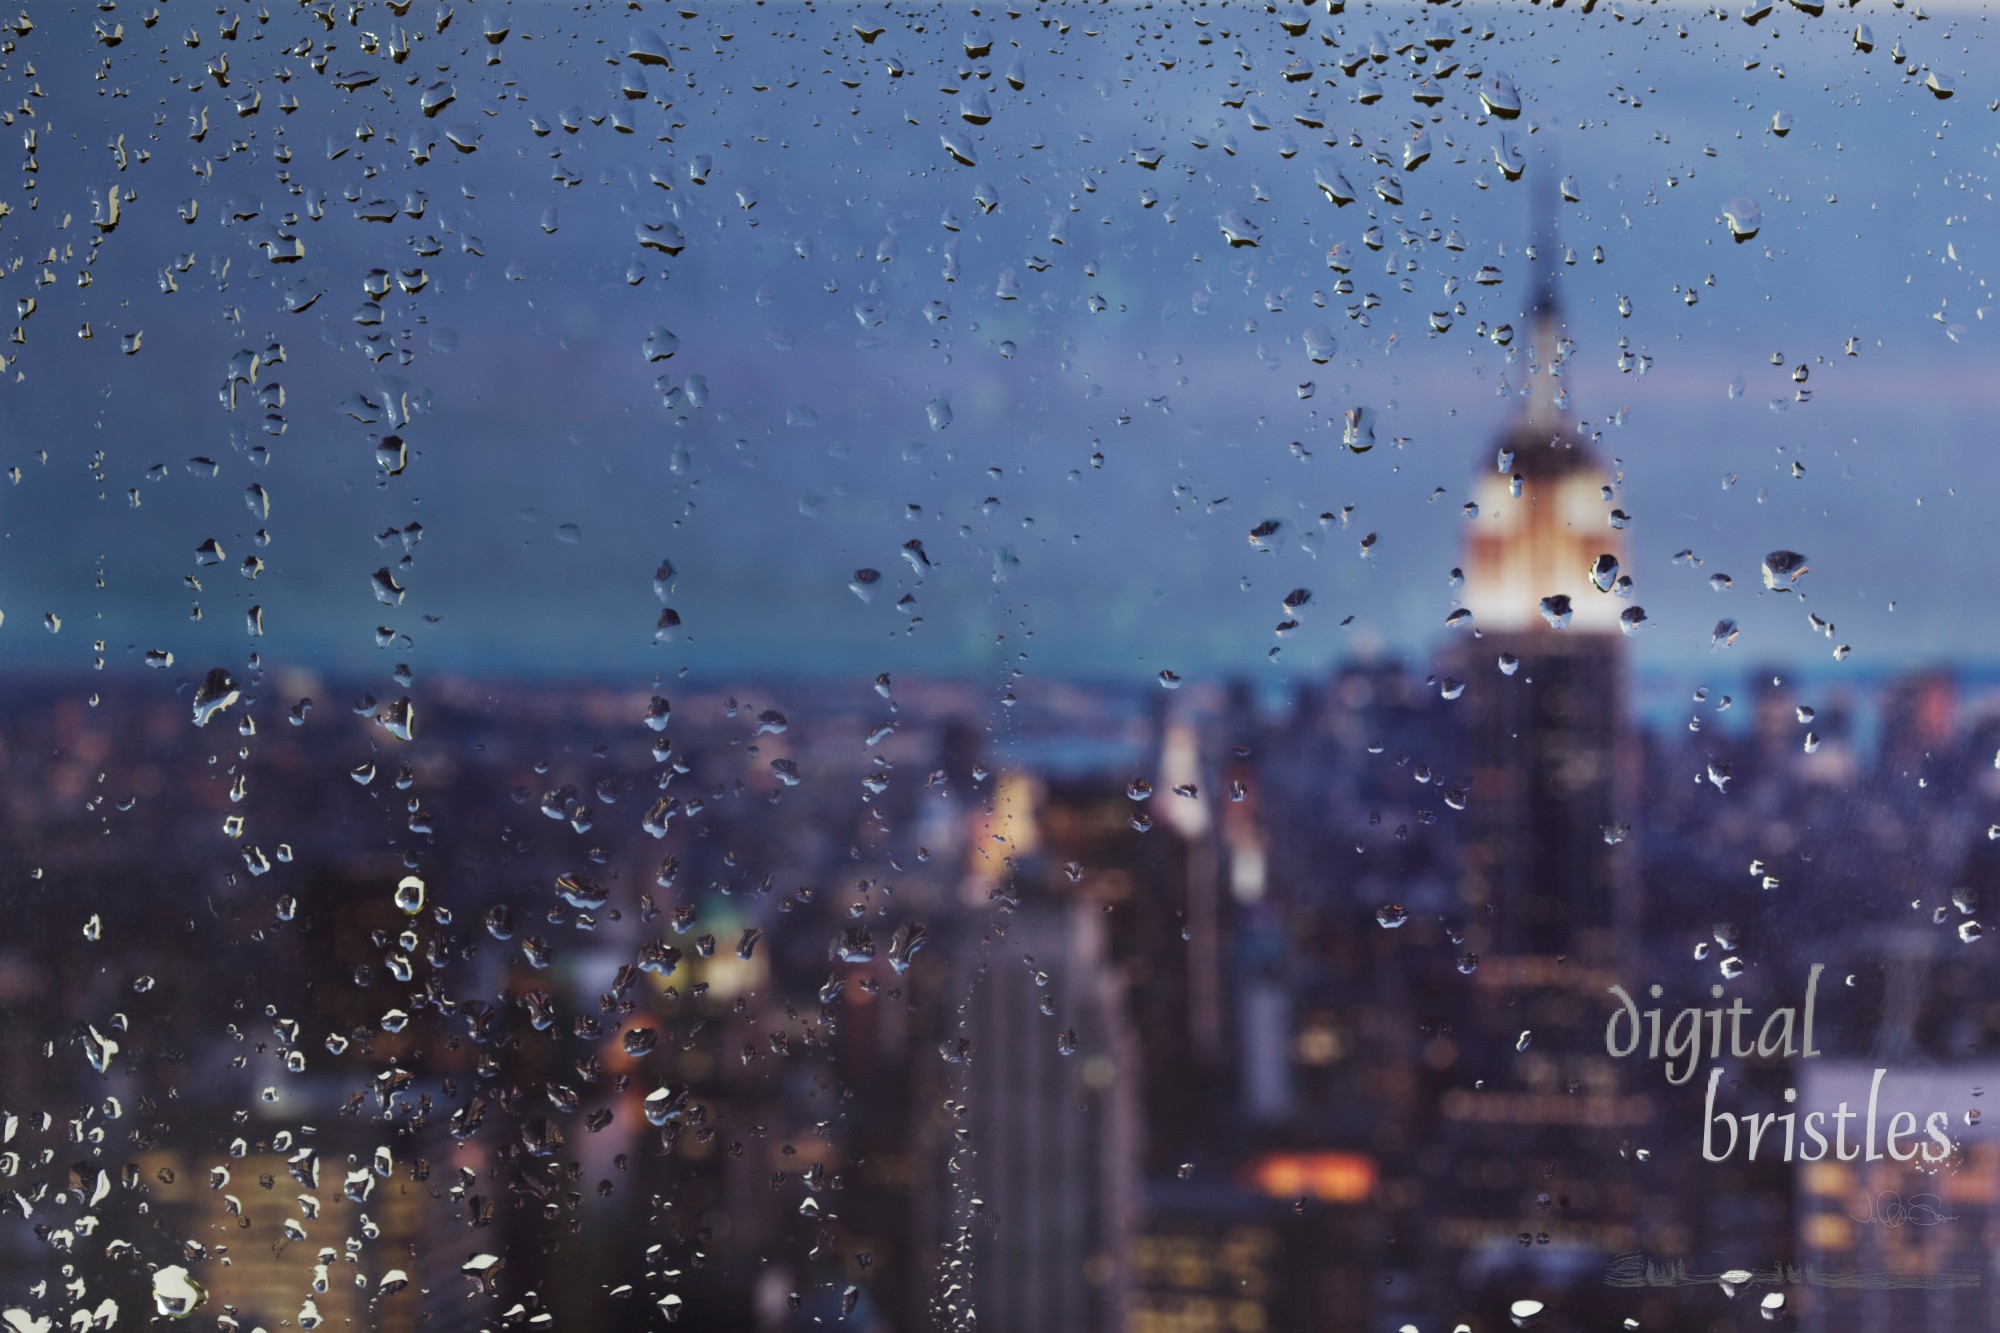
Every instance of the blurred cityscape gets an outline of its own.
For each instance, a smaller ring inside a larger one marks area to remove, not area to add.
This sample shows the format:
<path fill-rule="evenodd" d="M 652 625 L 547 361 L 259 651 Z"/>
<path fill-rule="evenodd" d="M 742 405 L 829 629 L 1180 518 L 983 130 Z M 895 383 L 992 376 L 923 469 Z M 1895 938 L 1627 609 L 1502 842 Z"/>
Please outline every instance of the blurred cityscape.
<path fill-rule="evenodd" d="M 1983 587 L 1978 439 L 1993 410 L 1977 200 L 1991 203 L 1979 6 L 1633 6 L 833 7 L 281 6 L 170 17 L 99 3 L 0 24 L 18 168 L 1 207 L 13 275 L 0 821 L 0 1333 L 85 1333 L 169 1321 L 207 1330 L 727 1330 L 731 1333 L 1668 1333 L 2000 1330 L 2000 1157 L 1980 1105 L 2000 1077 L 2000 999 L 1984 917 L 2000 887 L 2000 682 L 1965 662 L 1873 675 L 1797 597 L 1808 555 L 1776 548 L 1740 595 L 1806 618 L 1833 659 L 1750 658 L 1730 618 L 1658 660 L 1715 652 L 1713 679 L 1637 679 L 1627 490 L 1666 517 L 1654 540 L 1815 544 L 1855 644 L 1988 646 L 1958 590 Z M 1321 662 L 1335 617 L 1393 637 L 1275 695 L 1235 628 L 1246 560 L 1296 661 Z M 613 576 L 660 540 L 706 560 L 678 610 Z M 1158 664 L 1177 651 L 1187 678 L 1072 679 L 1048 663 Z M 1596 428 L 1576 419 L 1562 373 L 1582 340 L 1597 363 Z M 1359 567 L 1263 558 L 1319 549 L 1358 512 Z M 1705 567 L 1653 602 L 1662 623 L 1732 580 Z M 454 661 L 571 665 L 561 680 L 431 670 Z M 241 620 L 257 654 L 197 662 Z M 986 658 L 982 680 L 902 670 Z M 879 641 L 890 671 L 835 674 Z M 733 680 L 681 662 L 773 662 Z"/>
<path fill-rule="evenodd" d="M 1967 692 L 1944 670 L 1812 698 L 1773 665 L 1734 700 L 1702 691 L 1679 726 L 1641 726 L 1630 704 L 1621 590 L 1597 456 L 1566 430 L 1555 400 L 1533 402 L 1488 451 L 1463 571 L 1472 623 L 1449 630 L 1436 675 L 1358 659 L 1274 708 L 1245 681 L 1133 689 L 1048 680 L 773 682 L 723 691 L 398 676 L 399 700 L 289 673 L 13 682 L 0 735 L 0 833 L 18 928 L 0 948 L 5 1050 L 4 1263 L 10 1329 L 109 1327 L 117 1311 L 179 1313 L 223 1327 L 649 1328 L 1182 1332 L 1489 1327 L 1739 1329 L 1779 1316 L 1810 1329 L 1999 1327 L 2000 1155 L 1976 1130 L 2000 1009 L 1976 914 L 2000 873 L 1989 828 L 2000 820 L 2000 691 Z M 1816 963 L 1821 1063 L 1725 1056 L 1721 1096 L 1735 1115 L 1864 1098 L 1871 1066 L 1926 1080 L 1951 1115 L 1951 1161 L 1703 1159 L 1706 1077 L 1670 1084 L 1656 1060 L 1607 1050 L 1614 985 L 1669 1014 L 1740 999 L 1756 1015 L 1799 1004 Z M 1722 1281 L 1621 1284 L 1637 1257 Z M 1531 353 L 1552 366 L 1563 351 L 1544 310 Z"/>

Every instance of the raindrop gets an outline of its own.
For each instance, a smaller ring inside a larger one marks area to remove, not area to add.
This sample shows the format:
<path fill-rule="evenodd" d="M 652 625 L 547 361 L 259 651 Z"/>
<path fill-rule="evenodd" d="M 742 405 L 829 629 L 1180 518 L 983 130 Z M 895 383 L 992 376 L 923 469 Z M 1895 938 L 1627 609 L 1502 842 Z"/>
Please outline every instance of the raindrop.
<path fill-rule="evenodd" d="M 1730 200 L 1723 208 L 1723 214 L 1733 239 L 1739 243 L 1747 242 L 1755 237 L 1760 229 L 1761 207 L 1754 199 L 1744 196 Z"/>
<path fill-rule="evenodd" d="M 153 1274 L 152 1287 L 156 1308 L 161 1317 L 173 1319 L 184 1319 L 192 1315 L 206 1300 L 206 1293 L 203 1287 L 192 1279 L 185 1267 L 174 1265 L 159 1269 Z"/>
<path fill-rule="evenodd" d="M 1374 410 L 1366 407 L 1354 407 L 1346 411 L 1342 442 L 1354 453 L 1366 453 L 1375 446 L 1375 415 Z"/>
<path fill-rule="evenodd" d="M 225 669 L 219 667 L 210 670 L 195 694 L 193 701 L 193 719 L 196 726 L 204 726 L 219 712 L 235 704 L 240 696 L 237 687 Z"/>
<path fill-rule="evenodd" d="M 1489 114 L 1502 119 L 1513 119 L 1521 115 L 1522 105 L 1518 91 L 1512 81 L 1504 74 L 1494 73 L 1489 75 L 1478 85 L 1478 95 L 1484 108 Z"/>
<path fill-rule="evenodd" d="M 1792 551 L 1780 549 L 1767 553 L 1762 565 L 1762 574 L 1765 587 L 1770 590 L 1777 591 L 1795 584 L 1809 569 L 1806 557 Z"/>
<path fill-rule="evenodd" d="M 1354 190 L 1332 160 L 1328 158 L 1320 161 L 1314 172 L 1314 182 L 1329 201 L 1339 207 L 1352 203 L 1357 196 Z"/>
<path fill-rule="evenodd" d="M 373 721 L 391 735 L 406 742 L 413 739 L 414 708 L 410 698 L 404 697 L 383 706 L 373 714 Z"/>
<path fill-rule="evenodd" d="M 1253 248 L 1258 245 L 1262 235 L 1260 228 L 1238 210 L 1228 210 L 1217 221 L 1225 238 L 1232 248 Z"/>

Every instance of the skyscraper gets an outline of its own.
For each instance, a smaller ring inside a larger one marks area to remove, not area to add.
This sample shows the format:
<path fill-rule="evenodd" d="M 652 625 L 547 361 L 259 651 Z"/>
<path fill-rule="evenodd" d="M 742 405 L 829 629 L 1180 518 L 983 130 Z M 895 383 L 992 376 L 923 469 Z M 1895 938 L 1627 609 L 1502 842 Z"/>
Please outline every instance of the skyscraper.
<path fill-rule="evenodd" d="M 976 980 L 968 967 L 964 1029 L 971 1039 L 959 1100 L 967 1108 L 965 1149 L 953 1157 L 958 1197 L 970 1210 L 971 1226 L 965 1273 L 979 1327 L 1081 1332 L 1124 1327 L 1130 1286 L 1128 1265 L 1138 1200 L 1139 1137 L 1136 1056 L 1121 1010 L 1121 983 L 1108 957 L 1102 910 L 1093 904 L 1044 898 L 1010 912 L 1005 941 Z M 1058 977 L 1064 990 L 1044 1014 L 1041 1003 Z"/>
<path fill-rule="evenodd" d="M 1464 564 L 1465 600 L 1477 636 L 1461 666 L 1470 685 L 1462 699 L 1464 759 L 1470 779 L 1461 881 L 1464 904 L 1489 924 L 1484 944 L 1494 956 L 1609 956 L 1632 914 L 1631 890 L 1615 845 L 1628 818 L 1631 760 L 1623 698 L 1623 630 L 1637 623 L 1623 564 L 1622 522 L 1604 461 L 1568 415 L 1562 373 L 1570 345 L 1555 291 L 1555 251 L 1544 221 L 1533 253 L 1542 273 L 1528 321 L 1520 409 L 1483 456 Z"/>
<path fill-rule="evenodd" d="M 1517 411 L 1482 453 L 1463 571 L 1471 627 L 1449 656 L 1448 670 L 1466 684 L 1455 704 L 1465 794 L 1458 878 L 1466 982 L 1435 999 L 1436 1032 L 1449 1046 L 1437 1102 L 1442 1150 L 1426 1163 L 1434 1278 L 1490 1308 L 1502 1290 L 1516 1298 L 1563 1292 L 1571 1306 L 1600 1284 L 1609 1257 L 1636 1244 L 1639 1184 L 1621 1162 L 1621 1148 L 1658 1115 L 1654 1099 L 1630 1092 L 1604 1048 L 1602 1008 L 1635 908 L 1622 853 L 1634 758 L 1623 701 L 1623 631 L 1635 623 L 1611 473 L 1571 418 L 1561 372 L 1570 346 L 1556 294 L 1556 253 L 1544 207 L 1531 253 L 1542 269 L 1514 366 Z"/>

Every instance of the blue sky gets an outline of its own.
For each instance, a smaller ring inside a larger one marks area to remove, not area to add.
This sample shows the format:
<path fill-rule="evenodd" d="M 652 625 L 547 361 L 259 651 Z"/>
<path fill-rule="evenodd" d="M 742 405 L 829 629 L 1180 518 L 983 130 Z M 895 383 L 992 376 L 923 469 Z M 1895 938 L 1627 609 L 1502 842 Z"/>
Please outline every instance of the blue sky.
<path fill-rule="evenodd" d="M 2000 71 L 1981 12 L 1868 5 L 1815 18 L 1785 6 L 1757 25 L 1672 6 L 1522 12 L 1352 5 L 1291 38 L 1258 9 L 726 8 L 651 11 L 636 42 L 623 12 L 469 5 L 442 34 L 410 12 L 406 63 L 287 11 L 232 41 L 177 14 L 103 47 L 85 15 L 49 15 L 8 60 L 9 101 L 35 84 L 36 168 L 7 180 L 10 299 L 36 302 L 0 398 L 1 449 L 24 479 L 1 489 L 0 653 L 19 665 L 62 670 L 166 647 L 186 670 L 260 651 L 272 665 L 561 673 L 974 671 L 1131 677 L 1318 672 L 1359 648 L 1424 659 L 1442 643 L 1469 495 L 1523 371 L 1481 328 L 1524 323 L 1533 178 L 1568 177 L 1576 198 L 1557 207 L 1571 402 L 1622 470 L 1645 671 L 1697 682 L 1742 660 L 1818 661 L 1848 642 L 1855 671 L 1998 656 L 1983 601 L 2000 568 L 1984 532 L 1995 490 L 1991 195 Z M 282 344 L 283 435 L 266 435 L 248 383 L 232 413 L 218 400 L 235 353 Z M 1410 98 L 1421 75 L 1396 48 L 1437 21 L 1452 39 L 1434 113 Z M 402 555 L 377 534 L 421 522 L 402 606 L 378 605 L 369 575 Z M 1776 546 L 1808 554 L 1807 604 L 1761 591 L 1757 562 Z M 375 457 L 389 401 L 413 402 L 408 470 L 388 478 Z M 655 645 L 654 569 L 671 559 L 683 638 Z M 1518 120 L 1483 115 L 1476 91 L 1496 71 L 1520 90 Z M 1378 413 L 1377 448 L 1348 453 L 1338 427 L 1352 406 Z M 1301 585 L 1316 596 L 1273 664 L 1281 598 Z M 1758 236 L 1732 244 L 1722 209 L 1747 195 L 1762 211 Z M 1313 183 L 1328 160 L 1363 197 L 1336 208 Z M 1261 229 L 1256 248 L 1231 248 L 1217 220 L 1233 209 Z M 701 406 L 663 402 L 661 376 L 707 381 Z M 1503 132 L 1516 136 L 1528 174 L 1510 183 L 1493 162 Z M 1400 169 L 1413 120 L 1431 136 L 1429 161 Z M 92 226 L 107 189 L 127 189 L 115 231 Z M 1267 517 L 1287 525 L 1275 555 L 1245 539 Z M 1726 615 L 1743 634 L 1718 662 L 1709 635 Z M 285 47 L 334 41 L 324 74 Z M 1352 253 L 1349 295 L 1324 257 L 1336 242 Z M 846 586 L 862 566 L 883 574 L 867 604 Z M 649 333 L 676 336 L 672 358 L 647 361 Z M 214 537 L 228 563 L 200 569 L 194 549 Z M 407 650 L 378 649 L 378 625 L 411 635 Z M 435 118 L 418 101 L 440 83 L 453 95 Z M 253 481 L 271 496 L 268 520 L 244 504 Z M 268 563 L 254 584 L 234 572 L 253 550 Z M 1934 68 L 1956 87 L 1941 101 L 1921 81 Z M 264 639 L 244 637 L 248 606 L 263 607 Z M 662 46 L 672 69 L 627 57 Z M 1370 191 L 1397 176 L 1400 206 Z"/>

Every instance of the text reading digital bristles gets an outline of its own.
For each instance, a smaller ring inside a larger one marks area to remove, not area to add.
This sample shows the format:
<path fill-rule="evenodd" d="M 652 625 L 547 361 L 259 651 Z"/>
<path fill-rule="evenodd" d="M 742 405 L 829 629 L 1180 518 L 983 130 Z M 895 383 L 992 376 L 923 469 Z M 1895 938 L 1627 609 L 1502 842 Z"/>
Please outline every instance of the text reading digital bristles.
<path fill-rule="evenodd" d="M 1733 1113 L 1715 1108 L 1723 1067 L 1715 1063 L 1707 1080 L 1702 1137 L 1703 1159 L 1726 1161 L 1742 1146 L 1746 1158 L 1782 1156 L 1783 1161 L 1853 1160 L 1942 1161 L 1953 1151 L 1947 1111 L 1927 1115 L 1920 1134 L 1917 1116 L 1909 1111 L 1894 1111 L 1884 1128 L 1877 1114 L 1887 1069 L 1873 1070 L 1865 1113 L 1841 1100 L 1834 1109 L 1772 1113 Z M 1684 1008 L 1663 1025 L 1661 1009 L 1641 1010 L 1621 985 L 1608 988 L 1620 1003 L 1606 1024 L 1606 1050 L 1614 1058 L 1628 1058 L 1644 1048 L 1648 1060 L 1663 1060 L 1668 1083 L 1686 1085 L 1702 1061 L 1781 1057 L 1814 1058 L 1822 1054 L 1814 1043 L 1816 992 L 1823 964 L 1810 968 L 1802 1007 L 1776 1008 L 1758 1026 L 1741 996 L 1726 1008 Z M 1796 1102 L 1797 1089 L 1785 1089 L 1786 1103 Z M 1654 985 L 1649 993 L 1657 1000 L 1662 988 Z M 1754 1027 L 1754 1040 L 1745 1037 Z"/>

